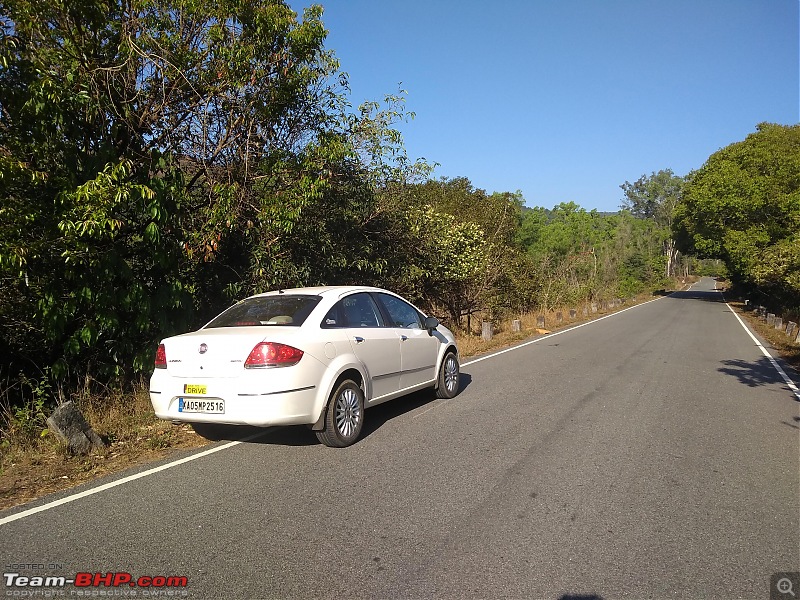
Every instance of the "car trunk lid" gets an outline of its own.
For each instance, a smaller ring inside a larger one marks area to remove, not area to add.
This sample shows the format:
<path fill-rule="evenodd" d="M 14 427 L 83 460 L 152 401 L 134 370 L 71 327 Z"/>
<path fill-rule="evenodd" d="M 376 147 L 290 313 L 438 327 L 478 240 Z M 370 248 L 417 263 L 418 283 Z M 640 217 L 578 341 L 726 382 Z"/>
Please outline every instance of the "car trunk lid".
<path fill-rule="evenodd" d="M 191 378 L 232 378 L 242 374 L 247 357 L 256 345 L 263 341 L 272 341 L 292 345 L 292 339 L 297 337 L 298 327 L 238 327 L 236 328 L 221 328 L 203 329 L 164 340 L 168 371 L 172 376 Z"/>

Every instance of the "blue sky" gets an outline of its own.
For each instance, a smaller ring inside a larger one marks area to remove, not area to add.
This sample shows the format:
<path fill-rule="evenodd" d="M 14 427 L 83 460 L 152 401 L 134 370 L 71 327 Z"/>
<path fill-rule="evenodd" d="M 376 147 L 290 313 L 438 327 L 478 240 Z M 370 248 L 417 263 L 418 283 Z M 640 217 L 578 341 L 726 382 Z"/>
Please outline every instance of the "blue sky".
<path fill-rule="evenodd" d="M 408 91 L 407 106 L 417 118 L 401 127 L 409 156 L 439 163 L 435 177 L 465 176 L 487 192 L 521 190 L 528 206 L 546 207 L 571 200 L 588 209 L 617 211 L 623 194 L 618 185 L 666 167 L 681 175 L 700 167 L 715 150 L 745 138 L 762 121 L 793 125 L 800 121 L 800 32 L 799 0 L 480 0 L 321 0 L 328 37 L 327 47 L 334 50 L 350 79 L 353 105 L 398 91 L 398 84 Z M 292 7 L 299 12 L 312 1 L 291 0 Z"/>

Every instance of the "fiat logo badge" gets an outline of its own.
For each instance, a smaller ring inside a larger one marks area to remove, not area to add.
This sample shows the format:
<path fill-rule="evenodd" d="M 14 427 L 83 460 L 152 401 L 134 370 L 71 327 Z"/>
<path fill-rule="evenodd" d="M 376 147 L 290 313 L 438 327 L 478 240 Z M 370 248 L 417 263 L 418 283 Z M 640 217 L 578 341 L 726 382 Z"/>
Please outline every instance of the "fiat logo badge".
<path fill-rule="evenodd" d="M 204 354 L 206 353 L 208 348 L 206 343 L 201 343 L 201 345 L 199 347 L 199 352 L 200 354 Z"/>

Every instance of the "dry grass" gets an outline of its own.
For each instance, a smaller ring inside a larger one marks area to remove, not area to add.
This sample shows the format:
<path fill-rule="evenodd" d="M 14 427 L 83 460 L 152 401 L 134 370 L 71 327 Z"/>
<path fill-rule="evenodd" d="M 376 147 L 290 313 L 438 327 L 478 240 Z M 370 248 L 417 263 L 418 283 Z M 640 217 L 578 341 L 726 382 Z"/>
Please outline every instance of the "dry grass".
<path fill-rule="evenodd" d="M 108 446 L 103 450 L 95 450 L 86 456 L 74 456 L 50 433 L 38 426 L 36 436 L 24 435 L 19 431 L 20 421 L 6 413 L 3 439 L 0 445 L 0 509 L 15 506 L 54 491 L 63 490 L 107 474 L 117 472 L 131 466 L 163 458 L 171 449 L 196 447 L 209 443 L 186 425 L 177 425 L 155 418 L 146 389 L 140 389 L 131 395 L 110 391 L 103 396 L 97 394 L 80 396 L 76 401 L 87 420 Z"/>

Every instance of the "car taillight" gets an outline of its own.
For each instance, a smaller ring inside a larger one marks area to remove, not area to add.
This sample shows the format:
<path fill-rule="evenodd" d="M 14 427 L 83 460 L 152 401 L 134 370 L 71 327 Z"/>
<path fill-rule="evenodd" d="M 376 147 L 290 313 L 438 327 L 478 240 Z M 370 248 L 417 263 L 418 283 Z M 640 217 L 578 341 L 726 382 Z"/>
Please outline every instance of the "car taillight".
<path fill-rule="evenodd" d="M 261 342 L 253 348 L 244 364 L 244 368 L 257 368 L 290 366 L 298 363 L 304 354 L 301 350 L 284 344 L 269 342 Z"/>
<path fill-rule="evenodd" d="M 155 368 L 167 369 L 167 366 L 165 347 L 164 344 L 160 344 L 157 349 L 154 364 Z"/>

